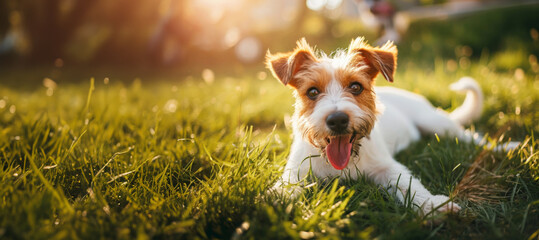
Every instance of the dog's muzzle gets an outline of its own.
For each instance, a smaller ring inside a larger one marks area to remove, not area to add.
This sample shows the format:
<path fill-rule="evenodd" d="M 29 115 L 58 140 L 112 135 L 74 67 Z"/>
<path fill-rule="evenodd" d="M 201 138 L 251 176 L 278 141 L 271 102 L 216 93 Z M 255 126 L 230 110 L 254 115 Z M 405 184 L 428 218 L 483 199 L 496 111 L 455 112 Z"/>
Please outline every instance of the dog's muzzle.
<path fill-rule="evenodd" d="M 342 170 L 348 165 L 352 151 L 353 143 L 355 139 L 356 133 L 350 133 L 348 130 L 350 120 L 349 115 L 341 111 L 337 111 L 330 114 L 326 119 L 326 124 L 330 131 L 332 136 L 330 136 L 326 139 L 328 144 L 325 148 L 325 152 L 328 159 L 331 164 L 335 169 Z"/>
<path fill-rule="evenodd" d="M 346 132 L 349 124 L 349 115 L 341 111 L 336 111 L 338 112 L 331 113 L 326 119 L 326 124 L 331 131 L 338 134 L 341 134 Z"/>

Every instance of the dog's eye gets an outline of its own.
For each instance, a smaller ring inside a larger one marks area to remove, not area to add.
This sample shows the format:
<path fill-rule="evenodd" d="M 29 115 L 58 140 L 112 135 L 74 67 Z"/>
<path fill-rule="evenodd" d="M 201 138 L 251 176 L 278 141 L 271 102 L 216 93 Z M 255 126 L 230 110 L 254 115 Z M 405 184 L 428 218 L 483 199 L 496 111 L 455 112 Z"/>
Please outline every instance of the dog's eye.
<path fill-rule="evenodd" d="M 356 82 L 350 84 L 349 88 L 352 94 L 357 95 L 358 95 L 362 92 L 364 88 L 363 87 L 360 83 Z"/>
<path fill-rule="evenodd" d="M 306 95 L 312 100 L 315 100 L 316 98 L 320 93 L 318 89 L 314 87 L 313 87 L 308 90 Z"/>

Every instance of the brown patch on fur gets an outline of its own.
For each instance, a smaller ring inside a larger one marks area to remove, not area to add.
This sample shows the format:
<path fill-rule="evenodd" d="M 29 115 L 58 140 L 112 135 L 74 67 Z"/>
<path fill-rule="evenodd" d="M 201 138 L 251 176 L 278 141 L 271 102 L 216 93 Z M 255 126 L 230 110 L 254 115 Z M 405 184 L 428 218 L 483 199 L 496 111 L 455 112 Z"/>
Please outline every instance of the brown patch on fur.
<path fill-rule="evenodd" d="M 311 66 L 308 70 L 303 72 L 299 74 L 295 77 L 297 85 L 295 87 L 296 91 L 295 95 L 296 99 L 296 112 L 302 115 L 310 115 L 314 109 L 318 98 L 322 97 L 326 91 L 326 87 L 331 82 L 332 76 L 322 68 L 318 66 Z M 307 93 L 309 89 L 314 87 L 316 88 L 321 92 L 317 99 L 313 100 L 308 97 Z"/>
<path fill-rule="evenodd" d="M 267 67 L 277 79 L 278 79 L 285 85 L 289 85 L 295 88 L 299 85 L 296 81 L 295 75 L 301 71 L 307 68 L 310 64 L 319 62 L 313 53 L 313 51 L 304 38 L 297 42 L 297 46 L 293 52 L 285 53 L 272 54 L 268 51 L 266 55 L 266 65 Z"/>
<path fill-rule="evenodd" d="M 364 73 L 353 70 L 349 68 L 344 69 L 340 69 L 336 71 L 336 78 L 341 84 L 344 89 L 346 89 L 345 96 L 351 98 L 355 100 L 356 105 L 360 106 L 364 110 L 370 112 L 376 112 L 376 99 L 374 91 L 374 88 L 372 79 L 367 78 Z M 364 88 L 360 95 L 353 95 L 350 91 L 346 91 L 353 82 L 358 82 Z"/>
<path fill-rule="evenodd" d="M 393 43 L 388 41 L 384 46 L 380 47 L 373 47 L 367 44 L 363 37 L 360 38 L 357 38 L 351 42 L 348 51 L 349 54 L 357 54 L 357 57 L 353 59 L 355 59 L 356 64 L 366 64 L 370 67 L 368 68 L 367 73 L 372 80 L 380 73 L 385 77 L 387 81 L 392 82 L 394 81 L 394 75 L 397 64 L 397 49 Z"/>
<path fill-rule="evenodd" d="M 310 116 L 313 112 L 319 99 L 323 97 L 326 93 L 326 90 L 333 77 L 321 64 L 311 64 L 306 70 L 299 73 L 294 77 L 296 83 L 294 95 L 296 99 L 295 106 L 295 116 L 297 125 L 303 134 L 303 138 L 315 146 L 322 146 L 326 143 L 316 141 L 324 141 L 316 128 L 320 126 L 314 126 L 306 120 L 306 117 Z M 307 95 L 307 91 L 314 87 L 318 89 L 320 93 L 316 99 L 310 99 Z"/>
<path fill-rule="evenodd" d="M 359 119 L 351 119 L 351 125 L 355 132 L 362 136 L 368 136 L 374 125 L 376 118 L 377 109 L 376 108 L 376 96 L 374 90 L 374 83 L 364 71 L 358 72 L 357 68 L 347 68 L 343 69 L 336 70 L 336 77 L 337 79 L 345 90 L 345 97 L 349 97 L 359 107 L 367 114 Z M 363 91 L 359 95 L 355 95 L 350 92 L 349 87 L 353 82 L 357 82 L 363 86 Z M 357 114 L 348 113 L 349 116 L 353 116 Z"/>

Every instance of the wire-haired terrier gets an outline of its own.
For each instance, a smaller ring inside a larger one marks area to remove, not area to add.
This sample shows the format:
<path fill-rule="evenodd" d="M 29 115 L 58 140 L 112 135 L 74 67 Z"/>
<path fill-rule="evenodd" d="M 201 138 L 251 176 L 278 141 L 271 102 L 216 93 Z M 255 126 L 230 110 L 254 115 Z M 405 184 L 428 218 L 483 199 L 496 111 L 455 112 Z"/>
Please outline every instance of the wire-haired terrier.
<path fill-rule="evenodd" d="M 441 136 L 453 136 L 467 142 L 479 140 L 463 129 L 462 125 L 470 122 L 481 115 L 483 97 L 480 87 L 473 79 L 465 77 L 450 87 L 454 90 L 467 91 L 467 96 L 463 105 L 449 113 L 436 109 L 422 96 L 404 90 L 388 87 L 374 87 L 374 81 L 379 73 L 389 82 L 393 82 L 396 67 L 397 49 L 390 41 L 381 47 L 373 47 L 367 44 L 363 38 L 354 39 L 346 51 L 340 50 L 329 56 L 321 52 L 315 53 L 304 39 L 298 41 L 296 49 L 290 53 L 267 54 L 267 66 L 282 83 L 293 88 L 296 101 L 292 124 L 294 138 L 289 158 L 282 177 L 273 188 L 279 191 L 303 181 L 311 171 L 317 177 L 347 176 L 356 179 L 362 174 L 378 184 L 388 187 L 390 192 L 395 194 L 401 202 L 409 196 L 415 206 L 426 214 L 435 209 L 442 212 L 459 211 L 461 207 L 444 195 L 432 195 L 408 169 L 394 159 L 393 155 L 420 138 L 421 134 L 437 134 Z M 288 191 L 294 194 L 301 190 L 296 186 Z"/>

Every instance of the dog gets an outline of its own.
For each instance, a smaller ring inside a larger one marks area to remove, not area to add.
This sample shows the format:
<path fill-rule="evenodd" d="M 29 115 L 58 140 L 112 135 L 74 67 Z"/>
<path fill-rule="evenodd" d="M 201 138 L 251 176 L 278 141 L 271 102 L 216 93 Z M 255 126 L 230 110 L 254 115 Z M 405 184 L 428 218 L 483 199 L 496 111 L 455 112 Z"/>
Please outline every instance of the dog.
<path fill-rule="evenodd" d="M 304 38 L 297 42 L 297 47 L 292 52 L 272 54 L 268 51 L 266 58 L 266 66 L 281 83 L 292 88 L 296 100 L 294 114 L 292 118 L 293 140 L 289 157 L 282 176 L 272 189 L 281 193 L 285 190 L 293 196 L 301 192 L 301 184 L 311 171 L 318 178 L 335 177 L 348 177 L 355 179 L 363 175 L 380 185 L 384 186 L 402 202 L 410 196 L 416 209 L 424 213 L 439 212 L 457 212 L 462 208 L 447 196 L 431 194 L 407 168 L 395 160 L 393 156 L 413 142 L 419 140 L 422 134 L 434 134 L 457 137 L 462 141 L 479 143 L 481 139 L 461 126 L 481 116 L 483 96 L 479 86 L 472 78 L 466 77 L 453 84 L 451 89 L 467 92 L 467 97 L 462 105 L 450 113 L 435 108 L 423 96 L 392 87 L 374 87 L 375 79 L 379 73 L 389 82 L 393 82 L 397 57 L 397 48 L 391 41 L 380 47 L 372 47 L 360 36 L 352 41 L 347 50 L 339 50 L 330 56 L 313 50 Z"/>

